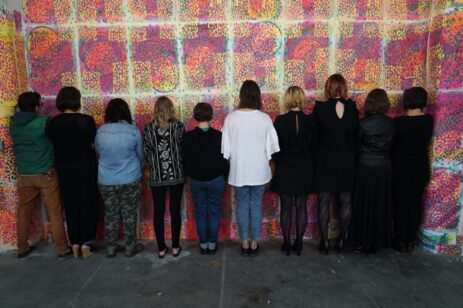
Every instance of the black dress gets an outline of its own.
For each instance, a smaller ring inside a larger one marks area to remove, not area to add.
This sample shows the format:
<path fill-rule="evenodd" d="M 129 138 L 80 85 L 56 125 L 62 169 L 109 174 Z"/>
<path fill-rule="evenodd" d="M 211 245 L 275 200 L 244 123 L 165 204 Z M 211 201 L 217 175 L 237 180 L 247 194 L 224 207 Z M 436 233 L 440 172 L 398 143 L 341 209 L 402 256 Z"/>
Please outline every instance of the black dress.
<path fill-rule="evenodd" d="M 313 117 L 305 114 L 301 111 L 291 111 L 277 117 L 274 124 L 278 137 L 280 148 L 280 152 L 273 154 L 273 158 L 275 165 L 275 172 L 271 187 L 271 190 L 281 195 L 307 195 L 313 191 L 313 179 L 314 163 L 312 154 L 314 137 L 314 126 Z M 296 133 L 296 117 L 297 117 L 299 131 Z"/>
<path fill-rule="evenodd" d="M 315 190 L 318 192 L 351 192 L 353 187 L 355 168 L 355 154 L 356 132 L 358 125 L 358 112 L 355 104 L 351 99 L 345 100 L 336 98 L 332 98 L 324 102 L 316 102 L 313 113 L 315 118 L 317 137 L 317 147 L 315 159 Z M 342 119 L 338 118 L 336 111 L 336 104 L 338 101 L 344 104 L 344 113 Z"/>
<path fill-rule="evenodd" d="M 390 247 L 392 234 L 392 197 L 391 150 L 394 133 L 394 120 L 384 115 L 374 115 L 366 118 L 361 121 L 359 131 L 359 153 L 354 192 L 353 195 L 353 207 L 350 237 L 355 248 L 361 248 L 367 252 Z"/>
<path fill-rule="evenodd" d="M 421 116 L 402 116 L 395 119 L 396 133 L 393 148 L 393 175 L 394 205 L 394 238 L 397 242 L 401 242 L 407 244 L 413 244 L 416 240 L 423 211 L 422 204 L 423 195 L 430 178 L 430 165 L 428 153 L 433 131 L 433 119 L 431 115 L 426 114 Z"/>
<path fill-rule="evenodd" d="M 60 184 L 61 197 L 65 211 L 68 233 L 71 244 L 84 244 L 94 239 L 96 231 L 98 214 L 97 167 L 96 155 L 92 146 L 96 135 L 96 125 L 94 119 L 90 116 L 78 113 L 63 113 L 51 119 L 48 127 L 48 131 L 54 147 L 55 163 L 58 173 Z"/>

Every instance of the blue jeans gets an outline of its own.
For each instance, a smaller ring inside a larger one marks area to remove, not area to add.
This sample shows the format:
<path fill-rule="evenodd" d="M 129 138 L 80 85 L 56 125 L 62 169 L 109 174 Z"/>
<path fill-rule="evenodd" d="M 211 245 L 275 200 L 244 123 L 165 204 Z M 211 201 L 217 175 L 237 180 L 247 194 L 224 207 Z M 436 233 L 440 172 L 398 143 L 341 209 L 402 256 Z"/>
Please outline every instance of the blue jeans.
<path fill-rule="evenodd" d="M 225 189 L 225 181 L 224 176 L 220 176 L 210 181 L 200 181 L 190 178 L 190 186 L 192 195 L 196 210 L 196 222 L 198 235 L 203 248 L 203 245 L 209 245 L 209 249 L 214 249 L 217 241 L 219 228 L 221 207 L 221 202 Z"/>
<path fill-rule="evenodd" d="M 234 186 L 235 195 L 237 200 L 237 216 L 240 239 L 243 241 L 251 240 L 256 242 L 259 238 L 260 229 L 262 220 L 262 200 L 265 188 L 265 185 L 257 185 L 255 186 L 246 186 L 238 187 Z"/>

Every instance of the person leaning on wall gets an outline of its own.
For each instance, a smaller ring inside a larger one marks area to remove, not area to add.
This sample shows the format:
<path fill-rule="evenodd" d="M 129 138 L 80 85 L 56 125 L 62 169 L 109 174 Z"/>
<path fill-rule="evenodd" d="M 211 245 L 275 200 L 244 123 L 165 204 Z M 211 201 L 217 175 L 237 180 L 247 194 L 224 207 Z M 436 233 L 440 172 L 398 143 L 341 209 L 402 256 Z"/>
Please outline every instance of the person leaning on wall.
<path fill-rule="evenodd" d="M 210 122 L 213 118 L 213 109 L 211 105 L 200 101 L 193 109 L 194 119 L 199 123 L 194 129 L 186 134 L 184 144 L 184 165 L 185 175 L 189 176 L 190 180 L 190 186 L 195 208 L 197 232 L 200 242 L 200 250 L 201 254 L 215 254 L 217 249 L 217 245 L 220 221 L 221 206 L 221 202 L 225 189 L 225 176 L 228 171 L 228 162 L 224 158 L 221 152 L 221 145 L 222 133 L 211 127 Z"/>
<path fill-rule="evenodd" d="M 253 256 L 257 255 L 259 248 L 258 242 L 262 220 L 262 202 L 265 186 L 271 179 L 271 170 L 269 164 L 273 154 L 279 151 L 278 137 L 270 117 L 260 110 L 262 106 L 261 92 L 256 82 L 247 79 L 241 87 L 239 95 L 239 108 L 228 115 L 225 120 L 222 132 L 222 151 L 224 158 L 229 159 L 230 165 L 229 184 L 233 186 L 237 202 L 237 217 L 241 247 L 241 255 L 246 256 Z"/>
<path fill-rule="evenodd" d="M 181 224 L 181 204 L 184 185 L 183 158 L 183 142 L 185 131 L 184 124 L 177 119 L 173 103 L 169 97 L 162 96 L 157 99 L 154 108 L 154 120 L 146 125 L 144 129 L 144 147 L 145 159 L 148 164 L 150 172 L 150 183 L 154 205 L 154 226 L 158 250 L 158 257 L 163 259 L 168 251 L 165 241 L 164 232 L 164 221 L 166 197 L 167 191 L 169 191 L 172 239 L 172 253 L 174 257 L 178 257 L 182 249 L 179 242 L 180 238 Z"/>
<path fill-rule="evenodd" d="M 349 239 L 357 250 L 361 250 L 367 254 L 371 253 L 375 254 L 378 249 L 389 248 L 391 244 L 392 233 L 392 191 L 391 150 L 394 133 L 394 120 L 386 115 L 390 108 L 390 103 L 386 92 L 382 89 L 374 89 L 368 94 L 363 107 L 364 117 L 360 123 L 358 134 L 359 151 L 353 197 L 353 213 Z"/>
<path fill-rule="evenodd" d="M 101 193 L 104 200 L 105 214 L 105 234 L 108 259 L 116 255 L 120 218 L 122 217 L 124 228 L 126 256 L 133 257 L 145 248 L 141 243 L 137 244 L 137 212 L 140 202 L 143 155 L 143 145 L 140 131 L 132 125 L 132 118 L 128 104 L 120 98 L 109 100 L 108 106 L 105 111 L 105 124 L 98 129 L 95 141 L 95 146 L 98 157 L 98 180 Z"/>
<path fill-rule="evenodd" d="M 81 253 L 83 258 L 91 256 L 94 249 L 92 242 L 95 237 L 98 217 L 97 164 L 94 148 L 94 141 L 96 133 L 96 125 L 93 117 L 80 113 L 81 105 L 81 95 L 79 90 L 73 87 L 64 87 L 59 92 L 56 99 L 56 108 L 62 113 L 51 119 L 48 131 L 54 147 L 55 158 L 60 184 L 61 195 L 65 211 L 69 239 L 72 245 L 73 254 L 77 258 Z"/>
<path fill-rule="evenodd" d="M 307 104 L 304 92 L 300 87 L 294 86 L 288 88 L 284 96 L 284 106 L 287 112 L 277 117 L 274 124 L 278 137 L 280 149 L 282 151 L 273 154 L 273 160 L 275 164 L 275 174 L 272 182 L 271 189 L 279 195 L 281 207 L 280 214 L 280 221 L 284 242 L 281 248 L 289 256 L 292 249 L 300 256 L 303 244 L 303 238 L 307 224 L 307 202 L 308 194 L 313 191 L 313 169 L 314 165 L 312 152 L 313 148 L 314 134 L 314 125 L 312 115 L 308 116 L 302 110 Z M 292 218 L 292 210 L 293 204 L 296 208 L 296 238 L 292 247 L 290 237 Z"/>
<path fill-rule="evenodd" d="M 426 90 L 420 87 L 414 87 L 404 91 L 403 98 L 403 107 L 405 111 L 405 115 L 395 118 L 396 133 L 393 146 L 393 160 L 394 222 L 394 245 L 397 250 L 401 252 L 408 252 L 412 251 L 416 243 L 423 210 L 423 197 L 425 189 L 429 181 L 431 172 L 428 152 L 433 133 L 433 119 L 431 115 L 425 113 L 425 109 L 427 104 L 427 94 Z"/>
<path fill-rule="evenodd" d="M 53 147 L 46 133 L 46 126 L 49 120 L 48 116 L 40 116 L 38 112 L 41 107 L 41 96 L 36 92 L 26 92 L 19 95 L 17 107 L 19 111 L 15 113 L 11 120 L 10 127 L 10 133 L 13 140 L 13 147 L 18 171 L 17 186 L 19 199 L 17 213 L 18 258 L 24 258 L 37 248 L 34 246 L 30 246 L 28 242 L 30 221 L 40 200 L 41 193 L 45 202 L 50 220 L 52 233 L 58 253 L 58 257 L 64 258 L 72 254 L 68 246 L 64 226 L 59 187 L 58 177 L 54 167 Z"/>
<path fill-rule="evenodd" d="M 334 74 L 329 77 L 325 84 L 325 89 L 324 93 L 326 101 L 322 102 L 316 102 L 313 113 L 315 119 L 317 134 L 317 141 L 315 161 L 315 189 L 318 193 L 318 216 L 321 238 L 319 249 L 328 254 L 330 249 L 330 243 L 328 237 L 331 203 L 339 207 L 340 233 L 336 242 L 336 249 L 339 253 L 344 247 L 351 218 L 351 193 L 353 189 L 355 170 L 356 134 L 359 121 L 355 102 L 348 98 L 348 89 L 346 80 L 339 74 Z"/>

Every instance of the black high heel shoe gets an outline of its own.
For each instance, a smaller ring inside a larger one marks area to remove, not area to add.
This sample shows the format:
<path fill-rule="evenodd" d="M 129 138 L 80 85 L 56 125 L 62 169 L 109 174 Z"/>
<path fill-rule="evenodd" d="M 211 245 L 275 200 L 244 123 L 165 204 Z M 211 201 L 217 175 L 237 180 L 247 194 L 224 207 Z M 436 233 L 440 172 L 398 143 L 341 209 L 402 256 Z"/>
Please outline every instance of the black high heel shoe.
<path fill-rule="evenodd" d="M 330 246 L 330 242 L 327 240 L 322 240 L 324 239 L 320 240 L 320 242 L 318 246 L 319 251 L 324 251 L 325 253 L 325 255 L 327 255 L 329 254 Z"/>
<path fill-rule="evenodd" d="M 289 242 L 284 242 L 281 247 L 281 250 L 284 251 L 287 256 L 289 256 L 291 251 L 291 243 Z"/>
<path fill-rule="evenodd" d="M 303 241 L 300 239 L 296 239 L 293 245 L 292 250 L 295 251 L 298 256 L 302 255 L 301 254 L 301 253 L 303 246 Z"/>
<path fill-rule="evenodd" d="M 337 253 L 341 253 L 342 252 L 344 248 L 345 242 L 344 238 L 341 238 L 341 237 L 337 239 L 336 244 L 336 251 Z"/>
<path fill-rule="evenodd" d="M 177 247 L 179 248 L 174 248 L 172 249 L 177 249 L 177 252 L 172 254 L 175 258 L 179 256 L 182 250 L 182 246 Z"/>
<path fill-rule="evenodd" d="M 168 249 L 168 247 L 165 247 L 164 250 L 159 251 L 158 254 L 158 258 L 162 259 L 163 258 L 167 255 Z"/>

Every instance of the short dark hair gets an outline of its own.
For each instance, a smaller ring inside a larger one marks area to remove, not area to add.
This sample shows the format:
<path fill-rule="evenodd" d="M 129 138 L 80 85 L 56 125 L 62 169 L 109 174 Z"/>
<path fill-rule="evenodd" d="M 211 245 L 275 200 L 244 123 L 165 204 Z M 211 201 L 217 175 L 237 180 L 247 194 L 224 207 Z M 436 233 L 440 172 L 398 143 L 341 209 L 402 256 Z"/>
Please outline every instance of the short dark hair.
<path fill-rule="evenodd" d="M 404 109 L 422 109 L 426 107 L 427 103 L 427 92 L 424 88 L 420 87 L 413 87 L 405 90 L 403 94 L 403 105 Z"/>
<path fill-rule="evenodd" d="M 63 112 L 68 109 L 70 110 L 77 111 L 81 108 L 81 94 L 79 90 L 77 88 L 68 86 L 69 87 L 63 87 L 59 92 L 56 99 L 56 107 L 59 111 Z"/>
<path fill-rule="evenodd" d="M 120 98 L 114 98 L 116 99 L 111 99 L 108 104 L 105 111 L 105 122 L 108 123 L 116 123 L 122 120 L 126 121 L 130 124 L 132 124 L 132 119 L 130 110 L 128 105 L 127 102 Z"/>
<path fill-rule="evenodd" d="M 391 108 L 391 104 L 388 97 L 386 92 L 382 89 L 373 89 L 368 94 L 363 105 L 363 112 L 366 117 L 376 114 L 386 114 L 389 110 Z"/>
<path fill-rule="evenodd" d="M 261 93 L 260 89 L 258 85 L 255 81 L 247 80 L 243 82 L 240 90 L 239 97 L 240 102 L 239 103 L 239 108 L 243 108 L 256 109 L 258 110 L 262 108 L 262 104 Z"/>
<path fill-rule="evenodd" d="M 385 114 L 389 111 L 390 107 L 390 102 L 387 94 L 385 90 L 376 88 L 369 92 L 367 96 L 363 107 L 364 115 L 367 117 L 376 114 Z"/>
<path fill-rule="evenodd" d="M 40 106 L 41 104 L 41 97 L 39 93 L 35 92 L 24 92 L 18 96 L 18 101 L 17 106 L 21 112 L 36 112 L 36 108 Z"/>
<path fill-rule="evenodd" d="M 207 122 L 212 120 L 213 116 L 213 109 L 211 105 L 207 103 L 203 102 L 201 102 L 195 105 L 193 112 L 195 120 L 199 122 Z"/>

